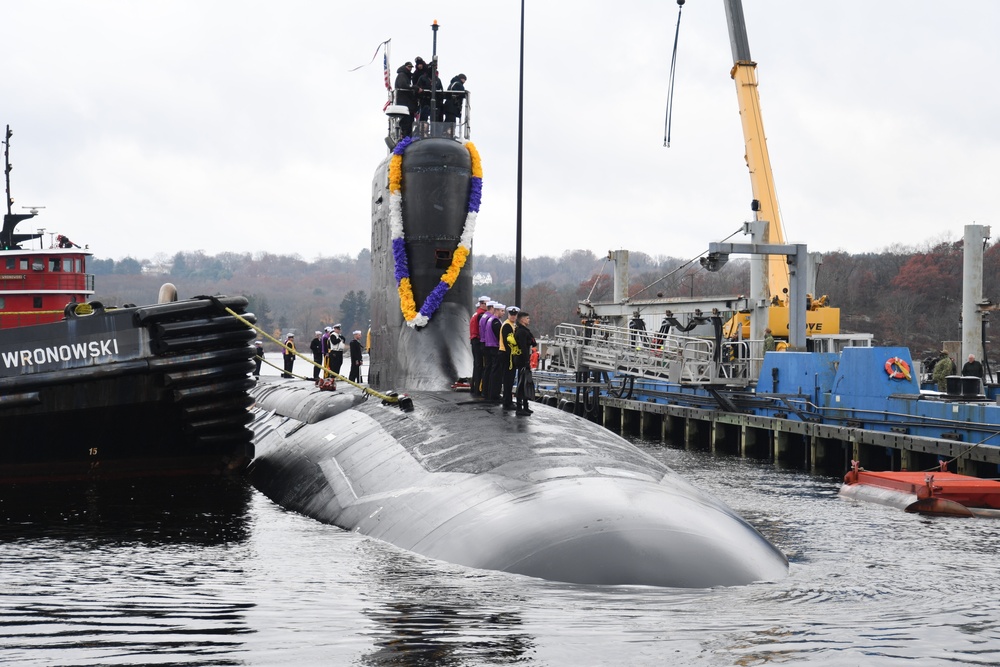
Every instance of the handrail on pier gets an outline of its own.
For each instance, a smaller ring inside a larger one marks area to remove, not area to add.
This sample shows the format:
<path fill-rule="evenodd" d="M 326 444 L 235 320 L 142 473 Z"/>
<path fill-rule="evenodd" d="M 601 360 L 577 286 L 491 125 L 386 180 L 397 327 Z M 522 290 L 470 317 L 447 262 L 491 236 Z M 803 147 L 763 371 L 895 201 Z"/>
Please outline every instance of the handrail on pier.
<path fill-rule="evenodd" d="M 762 353 L 762 343 L 758 341 L 724 341 L 718 349 L 713 339 L 687 336 L 670 332 L 665 334 L 595 323 L 591 324 L 562 324 L 557 326 L 553 343 L 551 369 L 577 373 L 589 371 L 612 372 L 619 376 L 658 379 L 685 385 L 715 385 L 744 387 L 749 383 L 754 369 L 758 369 Z"/>

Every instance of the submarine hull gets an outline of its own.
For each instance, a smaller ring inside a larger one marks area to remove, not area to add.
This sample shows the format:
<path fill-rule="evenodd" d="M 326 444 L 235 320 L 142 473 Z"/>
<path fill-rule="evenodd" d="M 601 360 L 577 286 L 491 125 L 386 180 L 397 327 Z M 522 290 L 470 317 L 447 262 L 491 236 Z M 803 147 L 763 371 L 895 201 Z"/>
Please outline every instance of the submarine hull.
<path fill-rule="evenodd" d="M 257 418 L 252 424 L 257 454 L 250 471 L 254 485 L 274 501 L 315 519 L 388 542 L 422 555 L 462 565 L 580 584 L 633 584 L 692 588 L 742 584 L 783 578 L 788 570 L 786 557 L 728 507 L 694 488 L 666 466 L 616 435 L 588 421 L 547 406 L 538 406 L 528 420 L 453 392 L 411 393 L 415 407 L 411 413 L 359 395 L 324 393 L 292 382 L 269 384 L 255 389 Z"/>

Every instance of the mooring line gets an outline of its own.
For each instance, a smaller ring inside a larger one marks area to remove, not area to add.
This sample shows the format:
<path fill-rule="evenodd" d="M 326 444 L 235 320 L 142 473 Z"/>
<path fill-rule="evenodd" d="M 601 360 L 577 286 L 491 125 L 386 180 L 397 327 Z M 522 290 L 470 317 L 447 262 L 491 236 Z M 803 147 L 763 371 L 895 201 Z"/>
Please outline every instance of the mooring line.
<path fill-rule="evenodd" d="M 379 398 L 386 402 L 393 403 L 399 403 L 399 396 L 386 394 L 380 392 L 350 380 L 342 375 L 320 365 L 300 353 L 295 348 L 290 348 L 277 339 L 236 312 L 232 309 L 221 304 L 221 302 L 217 302 L 228 313 L 250 328 L 283 348 L 292 352 L 298 357 L 310 364 L 357 388 L 365 393 Z M 300 376 L 295 376 L 305 380 L 310 379 Z M 267 362 L 272 366 L 277 367 Z"/>

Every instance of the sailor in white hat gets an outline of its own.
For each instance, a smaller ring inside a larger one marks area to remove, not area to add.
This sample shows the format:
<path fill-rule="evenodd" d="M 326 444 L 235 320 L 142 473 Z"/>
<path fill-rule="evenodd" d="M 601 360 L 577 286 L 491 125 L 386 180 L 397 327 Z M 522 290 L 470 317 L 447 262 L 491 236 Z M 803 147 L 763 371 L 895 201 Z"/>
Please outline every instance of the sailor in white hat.
<path fill-rule="evenodd" d="M 313 366 L 313 381 L 318 383 L 320 371 L 323 363 L 323 351 L 321 337 L 323 332 L 318 330 L 314 332 L 314 337 L 310 343 L 310 349 L 312 353 L 314 365 Z"/>
<path fill-rule="evenodd" d="M 344 351 L 346 340 L 341 334 L 341 324 L 338 323 L 333 326 L 333 331 L 330 335 L 329 340 L 329 347 L 328 360 L 329 368 L 333 373 L 340 374 L 340 372 L 344 358 Z"/>
<path fill-rule="evenodd" d="M 293 378 L 292 371 L 295 359 L 295 348 L 294 333 L 291 332 L 286 335 L 283 353 L 284 372 L 282 373 L 281 377 L 286 378 Z"/>
<path fill-rule="evenodd" d="M 498 360 L 500 373 L 502 374 L 502 389 L 503 409 L 512 410 L 516 409 L 513 393 L 513 384 L 515 371 L 511 363 L 511 357 L 510 340 L 513 336 L 516 328 L 516 316 L 520 309 L 514 305 L 505 307 L 507 318 L 501 324 L 499 335 Z"/>

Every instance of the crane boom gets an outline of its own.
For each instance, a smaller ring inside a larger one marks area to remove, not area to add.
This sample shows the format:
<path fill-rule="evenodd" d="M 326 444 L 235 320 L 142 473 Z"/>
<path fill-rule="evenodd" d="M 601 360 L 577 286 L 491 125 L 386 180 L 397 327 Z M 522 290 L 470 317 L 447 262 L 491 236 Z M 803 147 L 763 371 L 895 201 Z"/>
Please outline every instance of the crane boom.
<path fill-rule="evenodd" d="M 755 221 L 764 227 L 758 243 L 778 245 L 788 244 L 782 223 L 761 114 L 755 63 L 751 57 L 741 0 L 724 0 L 733 58 L 733 65 L 730 74 L 736 85 L 745 145 L 745 159 L 750 173 Z M 777 254 L 751 258 L 751 295 L 755 309 L 765 308 L 766 317 L 754 320 L 752 333 L 750 311 L 738 313 L 725 327 L 726 336 L 732 336 L 739 327 L 745 337 L 762 338 L 765 323 L 776 337 L 788 337 L 790 317 L 790 274 L 787 259 L 784 255 Z M 840 333 L 839 309 L 828 306 L 826 295 L 818 299 L 806 294 L 806 335 Z"/>
<path fill-rule="evenodd" d="M 745 143 L 745 157 L 750 173 L 753 199 L 758 203 L 754 206 L 756 220 L 768 222 L 762 242 L 773 244 L 785 244 L 786 239 L 780 213 L 761 114 L 755 63 L 751 58 L 741 0 L 725 0 L 725 7 L 734 63 L 730 74 L 735 82 Z M 785 257 L 774 255 L 766 258 L 766 294 L 758 295 L 771 300 L 777 296 L 782 304 L 787 303 L 789 282 L 788 266 Z"/>

